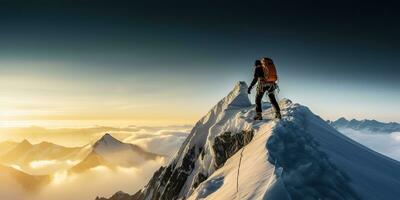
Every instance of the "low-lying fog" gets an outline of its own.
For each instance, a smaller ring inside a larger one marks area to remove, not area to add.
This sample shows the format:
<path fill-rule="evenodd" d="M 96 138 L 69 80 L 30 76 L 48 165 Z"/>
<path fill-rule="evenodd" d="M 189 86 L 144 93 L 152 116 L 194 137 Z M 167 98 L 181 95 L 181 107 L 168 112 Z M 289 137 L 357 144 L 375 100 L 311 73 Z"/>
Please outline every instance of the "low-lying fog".
<path fill-rule="evenodd" d="M 345 128 L 339 129 L 339 130 L 339 131 L 354 140 L 373 150 L 389 157 L 396 160 L 400 161 L 400 132 L 386 133 L 373 132 L 365 130 L 361 131 Z"/>
<path fill-rule="evenodd" d="M 191 127 L 187 126 L 176 126 L 174 127 L 140 127 L 116 128 L 96 127 L 97 131 L 91 128 L 79 129 L 63 129 L 59 132 L 62 139 L 57 138 L 57 129 L 41 129 L 35 128 L 35 134 L 28 134 L 29 128 L 25 128 L 25 130 L 13 130 L 16 134 L 14 138 L 10 137 L 9 140 L 19 141 L 23 139 L 27 139 L 34 144 L 43 141 L 47 141 L 63 145 L 62 140 L 67 140 L 70 136 L 72 140 L 77 140 L 80 136 L 85 142 L 80 141 L 76 143 L 68 142 L 68 146 L 80 146 L 85 143 L 93 143 L 107 132 L 125 143 L 130 143 L 135 144 L 150 152 L 165 155 L 165 158 L 145 162 L 137 167 L 126 168 L 120 167 L 113 169 L 100 166 L 81 173 L 67 173 L 68 166 L 72 166 L 80 162 L 75 160 L 59 161 L 55 159 L 51 160 L 37 160 L 30 162 L 29 167 L 40 174 L 45 174 L 47 170 L 56 172 L 50 175 L 50 182 L 36 190 L 28 190 L 18 183 L 16 179 L 5 173 L 0 173 L 0 199 L 17 200 L 82 200 L 93 200 L 98 196 L 108 197 L 121 190 L 128 193 L 133 194 L 144 186 L 159 167 L 166 164 L 172 156 L 178 149 L 187 136 Z M 15 170 L 19 166 L 12 166 Z"/>

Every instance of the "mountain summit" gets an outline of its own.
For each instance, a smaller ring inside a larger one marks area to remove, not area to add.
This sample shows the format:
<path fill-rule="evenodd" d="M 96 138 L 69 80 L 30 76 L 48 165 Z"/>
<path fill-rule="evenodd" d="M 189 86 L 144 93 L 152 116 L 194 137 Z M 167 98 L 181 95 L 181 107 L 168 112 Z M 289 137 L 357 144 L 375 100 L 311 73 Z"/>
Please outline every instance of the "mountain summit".
<path fill-rule="evenodd" d="M 397 199 L 400 195 L 400 163 L 373 151 L 353 141 L 340 133 L 322 119 L 310 111 L 307 107 L 293 103 L 285 98 L 279 102 L 282 110 L 282 120 L 271 119 L 273 114 L 269 103 L 264 103 L 264 120 L 260 121 L 251 120 L 255 114 L 254 107 L 249 101 L 247 93 L 247 85 L 243 82 L 239 82 L 229 94 L 219 102 L 202 118 L 198 121 L 174 158 L 168 165 L 157 170 L 151 179 L 143 189 L 132 195 L 119 192 L 110 199 L 138 200 L 209 199 L 265 199 L 269 200 L 302 199 Z"/>
<path fill-rule="evenodd" d="M 95 151 L 99 153 L 104 152 L 104 153 L 114 151 L 118 149 L 125 148 L 129 148 L 128 145 L 124 145 L 124 143 L 118 140 L 112 136 L 108 133 L 106 133 L 98 140 L 96 142 L 93 146 L 94 151 Z"/>
<path fill-rule="evenodd" d="M 160 155 L 148 152 L 136 145 L 122 142 L 112 136 L 108 133 L 105 133 L 100 139 L 96 141 L 92 148 L 91 152 L 78 164 L 71 168 L 71 172 L 80 172 L 84 171 L 100 166 L 104 166 L 109 168 L 124 167 L 133 167 L 141 165 L 148 161 L 163 158 Z"/>

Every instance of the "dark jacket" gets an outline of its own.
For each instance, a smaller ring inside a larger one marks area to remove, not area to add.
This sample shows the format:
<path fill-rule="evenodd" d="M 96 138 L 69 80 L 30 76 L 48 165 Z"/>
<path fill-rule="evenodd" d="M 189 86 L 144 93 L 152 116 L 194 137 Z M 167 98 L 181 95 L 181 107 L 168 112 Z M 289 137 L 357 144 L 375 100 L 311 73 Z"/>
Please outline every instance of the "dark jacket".
<path fill-rule="evenodd" d="M 259 78 L 263 78 L 264 76 L 264 72 L 262 66 L 256 66 L 254 72 L 254 76 L 252 81 L 249 87 L 250 88 L 252 88 L 257 82 Z"/>

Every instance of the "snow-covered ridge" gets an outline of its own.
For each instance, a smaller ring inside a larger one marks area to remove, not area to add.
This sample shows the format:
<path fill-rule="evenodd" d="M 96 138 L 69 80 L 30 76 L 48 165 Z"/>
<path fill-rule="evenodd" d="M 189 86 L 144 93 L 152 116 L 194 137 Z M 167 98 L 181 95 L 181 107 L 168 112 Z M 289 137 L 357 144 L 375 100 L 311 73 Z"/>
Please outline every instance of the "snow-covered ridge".
<path fill-rule="evenodd" d="M 229 94 L 215 105 L 205 116 L 198 121 L 176 155 L 173 161 L 175 165 L 180 165 L 184 156 L 189 150 L 195 146 L 200 147 L 206 147 L 205 152 L 208 156 L 204 162 L 205 165 L 212 165 L 212 152 L 210 151 L 215 137 L 227 131 L 238 132 L 251 129 L 250 123 L 245 123 L 245 119 L 232 119 L 231 115 L 237 115 L 241 108 L 251 106 L 251 104 L 247 94 L 247 84 L 244 82 L 239 82 Z M 206 169 L 206 171 L 212 170 L 211 167 L 210 169 Z"/>
<path fill-rule="evenodd" d="M 286 108 L 286 117 L 276 125 L 271 131 L 267 130 L 267 134 L 271 134 L 267 141 L 268 159 L 270 163 L 274 163 L 275 167 L 281 170 L 279 177 L 282 181 L 287 192 L 292 199 L 317 199 L 321 198 L 328 199 L 358 199 L 360 198 L 349 184 L 350 180 L 349 176 L 344 171 L 339 169 L 319 147 L 320 144 L 313 138 L 312 133 L 316 130 L 310 122 L 319 123 L 323 121 L 318 117 L 314 116 L 308 108 L 295 104 Z"/>
<path fill-rule="evenodd" d="M 187 197 L 193 190 L 196 185 L 215 171 L 216 167 L 215 153 L 213 150 L 213 144 L 216 137 L 227 132 L 236 133 L 240 133 L 244 130 L 251 131 L 251 124 L 244 118 L 239 118 L 242 108 L 251 106 L 247 93 L 247 85 L 243 82 L 239 82 L 229 94 L 215 105 L 204 117 L 197 122 L 188 137 L 174 157 L 168 167 L 162 168 L 156 172 L 152 179 L 142 192 L 144 199 L 174 199 L 180 197 Z"/>
<path fill-rule="evenodd" d="M 257 199 L 396 199 L 400 194 L 400 163 L 370 150 L 341 134 L 319 117 L 313 114 L 307 107 L 296 104 L 286 99 L 280 101 L 283 119 L 278 121 L 271 118 L 273 112 L 268 104 L 264 103 L 264 121 L 255 121 L 251 119 L 255 115 L 254 106 L 249 101 L 247 93 L 247 85 L 240 81 L 232 91 L 215 106 L 195 125 L 190 134 L 168 166 L 162 167 L 156 172 L 145 188 L 133 195 L 129 195 L 123 199 L 139 200 L 148 199 Z"/>

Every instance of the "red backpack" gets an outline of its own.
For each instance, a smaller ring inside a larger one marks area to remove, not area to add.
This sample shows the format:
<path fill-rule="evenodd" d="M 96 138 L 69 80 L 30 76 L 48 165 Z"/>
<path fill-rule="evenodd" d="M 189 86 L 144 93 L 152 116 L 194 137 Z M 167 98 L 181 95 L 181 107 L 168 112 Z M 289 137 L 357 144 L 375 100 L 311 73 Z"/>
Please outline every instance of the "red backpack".
<path fill-rule="evenodd" d="M 267 66 L 265 67 L 263 66 L 264 77 L 264 81 L 268 83 L 275 83 L 278 79 L 276 68 L 272 60 L 270 59 L 268 59 Z"/>

